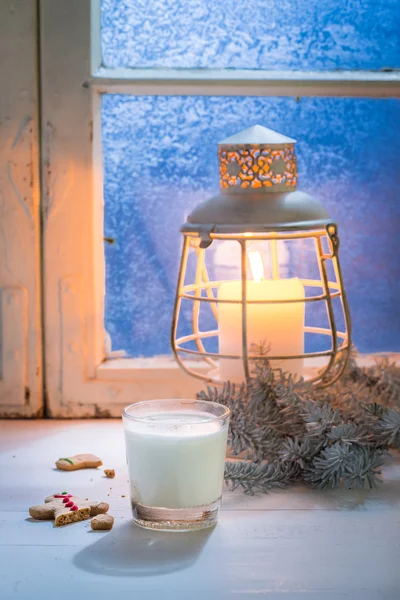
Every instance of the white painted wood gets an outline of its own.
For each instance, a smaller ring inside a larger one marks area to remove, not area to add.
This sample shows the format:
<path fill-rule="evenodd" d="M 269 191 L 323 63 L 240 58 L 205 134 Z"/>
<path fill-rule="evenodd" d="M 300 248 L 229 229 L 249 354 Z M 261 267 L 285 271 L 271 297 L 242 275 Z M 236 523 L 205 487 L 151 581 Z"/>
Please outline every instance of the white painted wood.
<path fill-rule="evenodd" d="M 194 69 L 184 68 L 180 69 L 164 68 L 106 68 L 102 62 L 100 26 L 101 0 L 91 0 L 91 46 L 92 86 L 100 93 L 124 93 L 138 95 L 158 94 L 167 95 L 231 95 L 246 96 L 250 95 L 261 96 L 337 96 L 360 97 L 398 97 L 400 93 L 400 74 L 395 71 L 382 72 L 370 71 L 275 71 L 244 69 Z"/>
<path fill-rule="evenodd" d="M 94 73 L 102 67 L 102 59 L 101 36 L 101 0 L 90 0 L 91 4 L 90 38 L 91 52 L 91 73 Z"/>
<path fill-rule="evenodd" d="M 209 95 L 256 96 L 290 96 L 301 97 L 310 96 L 367 97 L 400 97 L 400 74 L 396 72 L 346 71 L 331 72 L 327 71 L 314 72 L 304 71 L 278 71 L 214 69 L 177 69 L 107 68 L 102 66 L 93 73 L 92 84 L 99 92 L 141 95 L 194 95 L 205 96 Z"/>
<path fill-rule="evenodd" d="M 25 392 L 27 384 L 27 299 L 26 288 L 4 287 L 1 291 L 1 297 L 0 301 L 1 311 L 0 317 L 1 321 L 1 344 L 2 348 L 1 359 L 1 368 L 2 378 L 0 386 L 0 405 L 15 406 L 23 407 L 25 403 Z"/>
<path fill-rule="evenodd" d="M 176 598 L 199 600 L 210 599 L 266 597 L 270 599 L 361 600 L 398 600 L 400 588 L 398 561 L 400 546 L 400 458 L 396 458 L 384 471 L 384 485 L 377 491 L 348 491 L 318 492 L 300 487 L 279 493 L 249 497 L 239 491 L 224 493 L 223 508 L 219 523 L 213 531 L 187 534 L 170 534 L 141 530 L 132 524 L 129 503 L 122 425 L 120 420 L 74 421 L 39 421 L 28 422 L 0 422 L 0 564 L 1 598 L 25 600 L 55 596 L 60 600 L 75 598 L 95 598 L 99 600 L 120 597 L 155 599 Z M 28 518 L 27 508 L 61 487 L 84 497 L 108 500 L 116 524 L 111 532 L 91 532 L 87 521 L 63 528 L 53 528 L 49 522 L 33 522 Z M 100 454 L 106 466 L 116 468 L 116 479 L 106 479 L 100 469 L 64 472 L 53 469 L 54 461 L 61 455 L 67 455 L 84 449 Z"/>
<path fill-rule="evenodd" d="M 46 182 L 44 199 L 44 249 L 46 361 L 49 408 L 51 414 L 66 414 L 61 405 L 94 400 L 85 381 L 95 378 L 95 368 L 104 358 L 103 296 L 104 292 L 104 264 L 102 218 L 102 195 L 95 195 L 95 179 L 99 176 L 100 166 L 93 156 L 93 117 L 92 102 L 96 103 L 96 115 L 98 110 L 97 98 L 93 98 L 87 83 L 90 73 L 91 54 L 90 47 L 90 2 L 74 0 L 66 3 L 61 0 L 40 0 L 41 23 L 42 89 L 42 114 L 45 168 L 43 175 Z M 75 333 L 72 346 L 67 348 L 62 336 L 64 329 Z M 79 364 L 78 370 L 73 372 L 74 383 L 66 379 Z M 76 395 L 76 385 L 82 384 L 81 392 Z M 69 383 L 75 386 L 71 391 L 64 387 Z"/>
<path fill-rule="evenodd" d="M 62 491 L 67 482 L 73 481 L 73 491 L 79 496 L 95 495 L 108 498 L 109 493 L 115 508 L 119 510 L 126 508 L 128 489 L 124 439 L 121 419 L 101 419 L 97 420 L 39 420 L 26 422 L 14 421 L 0 421 L 0 478 L 1 484 L 0 511 L 26 511 L 26 494 L 23 478 L 28 482 L 33 501 L 47 495 L 49 489 Z M 252 497 L 238 491 L 224 493 L 223 510 L 341 510 L 345 509 L 370 510 L 400 510 L 400 453 L 395 453 L 383 470 L 385 485 L 376 490 L 350 491 L 334 490 L 320 491 L 302 487 L 291 488 L 282 493 L 274 493 Z M 84 470 L 68 473 L 54 469 L 54 463 L 61 456 L 67 456 L 81 452 L 92 452 L 101 457 L 105 468 L 114 468 L 117 476 L 112 480 L 105 478 L 101 469 L 93 470 Z"/>
<path fill-rule="evenodd" d="M 98 366 L 97 371 L 97 378 L 102 380 L 111 381 L 124 381 L 134 379 L 144 379 L 151 377 L 155 380 L 163 379 L 169 376 L 177 377 L 180 370 L 174 358 L 167 356 L 160 356 L 151 358 L 110 358 Z M 400 353 L 395 353 L 384 352 L 371 355 L 358 355 L 357 362 L 360 367 L 364 367 L 373 366 L 378 358 L 386 358 L 391 362 L 395 362 L 400 364 Z M 199 361 L 186 361 L 187 366 L 200 372 L 206 374 L 210 369 L 209 365 Z M 319 360 L 313 359 L 314 363 L 314 369 L 318 369 L 322 367 L 327 363 L 322 356 Z"/>
<path fill-rule="evenodd" d="M 139 362 L 128 377 L 115 377 L 116 370 L 101 367 L 106 357 L 104 343 L 105 335 L 103 323 L 104 289 L 103 212 L 101 164 L 100 95 L 90 89 L 90 65 L 97 60 L 90 47 L 90 26 L 91 6 L 88 0 L 74 0 L 67 3 L 62 0 L 40 0 L 41 17 L 42 95 L 43 177 L 44 183 L 43 214 L 45 300 L 45 332 L 48 411 L 51 416 L 120 416 L 123 406 L 140 399 L 160 397 L 193 397 L 202 386 L 200 382 L 191 378 L 176 367 L 164 369 L 165 359 L 140 372 Z"/>
<path fill-rule="evenodd" d="M 60 348 L 60 369 L 56 392 L 59 403 L 50 404 L 51 416 L 84 416 L 91 415 L 99 417 L 120 416 L 124 407 L 134 401 L 157 398 L 191 398 L 204 387 L 203 383 L 186 375 L 174 361 L 163 358 L 150 360 L 139 359 L 135 360 L 115 359 L 101 363 L 97 369 L 95 377 L 89 378 L 87 374 L 82 296 L 83 283 L 81 278 L 64 278 L 59 282 Z"/>
<path fill-rule="evenodd" d="M 40 239 L 38 143 L 37 44 L 36 34 L 37 24 L 36 6 L 34 2 L 4 0 L 0 5 L 0 72 L 2 84 L 0 88 L 0 329 L 0 416 L 21 417 L 39 416 L 42 412 L 42 371 L 41 348 L 40 281 Z"/>

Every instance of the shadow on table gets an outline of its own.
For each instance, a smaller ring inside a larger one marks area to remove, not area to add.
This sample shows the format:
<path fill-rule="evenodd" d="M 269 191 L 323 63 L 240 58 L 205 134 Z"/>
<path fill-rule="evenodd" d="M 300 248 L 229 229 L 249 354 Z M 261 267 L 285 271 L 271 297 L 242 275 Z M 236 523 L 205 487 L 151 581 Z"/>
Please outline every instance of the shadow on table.
<path fill-rule="evenodd" d="M 187 568 L 196 562 L 214 529 L 185 533 L 172 533 L 148 531 L 140 528 L 130 522 L 114 528 L 110 533 L 91 532 L 87 535 L 101 535 L 101 538 L 75 555 L 73 562 L 76 567 L 88 572 L 110 576 L 153 576 L 183 570 Z"/>

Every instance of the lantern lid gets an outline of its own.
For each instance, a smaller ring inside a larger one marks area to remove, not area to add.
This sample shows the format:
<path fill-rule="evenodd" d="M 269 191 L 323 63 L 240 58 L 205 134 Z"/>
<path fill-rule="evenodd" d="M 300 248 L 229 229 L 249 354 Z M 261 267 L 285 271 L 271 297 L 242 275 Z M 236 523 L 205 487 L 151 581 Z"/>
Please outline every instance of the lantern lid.
<path fill-rule="evenodd" d="M 291 192 L 279 192 L 267 194 L 255 191 L 251 193 L 236 194 L 221 193 L 199 204 L 188 217 L 187 221 L 181 228 L 181 232 L 196 232 L 202 234 L 216 233 L 227 234 L 233 234 L 265 232 L 292 230 L 306 230 L 319 229 L 333 223 L 331 218 L 319 200 L 307 193 L 298 190 Z"/>
<path fill-rule="evenodd" d="M 218 143 L 218 146 L 228 145 L 226 146 L 239 145 L 243 146 L 262 145 L 284 145 L 296 143 L 296 140 L 283 135 L 268 128 L 256 124 L 255 126 L 245 129 L 234 135 L 229 137 Z"/>
<path fill-rule="evenodd" d="M 212 198 L 198 205 L 189 216 L 181 231 L 186 232 L 239 234 L 249 232 L 267 232 L 287 230 L 317 229 L 331 224 L 331 219 L 319 200 L 304 192 L 296 191 L 298 174 L 294 147 L 295 141 L 270 129 L 256 125 L 224 140 L 218 144 L 220 176 L 220 193 Z"/>
<path fill-rule="evenodd" d="M 295 140 L 260 125 L 255 125 L 224 140 L 218 144 L 218 151 L 220 178 L 220 187 L 223 193 L 252 193 L 256 191 L 266 194 L 281 192 L 292 191 L 296 189 L 298 176 L 295 149 Z"/>

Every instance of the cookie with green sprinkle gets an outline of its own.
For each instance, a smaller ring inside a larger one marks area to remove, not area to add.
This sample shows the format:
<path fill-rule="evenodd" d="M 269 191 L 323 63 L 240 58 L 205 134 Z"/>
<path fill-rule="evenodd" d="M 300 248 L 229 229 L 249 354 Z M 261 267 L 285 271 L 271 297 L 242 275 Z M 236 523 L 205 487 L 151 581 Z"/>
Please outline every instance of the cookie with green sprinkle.
<path fill-rule="evenodd" d="M 97 468 L 103 464 L 100 458 L 92 454 L 79 454 L 70 457 L 62 458 L 58 459 L 55 464 L 57 468 L 62 470 L 71 471 L 87 468 Z"/>

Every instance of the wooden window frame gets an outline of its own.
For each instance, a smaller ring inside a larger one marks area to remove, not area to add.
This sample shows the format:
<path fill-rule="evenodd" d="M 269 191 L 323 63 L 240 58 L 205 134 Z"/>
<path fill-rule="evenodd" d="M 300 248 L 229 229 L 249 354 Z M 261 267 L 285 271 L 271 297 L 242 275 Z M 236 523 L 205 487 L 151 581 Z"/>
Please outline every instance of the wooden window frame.
<path fill-rule="evenodd" d="M 203 385 L 182 372 L 171 357 L 156 357 L 149 359 L 125 359 L 108 350 L 103 321 L 105 278 L 103 236 L 102 163 L 100 109 L 101 93 L 145 95 L 338 96 L 373 97 L 398 97 L 400 93 L 400 74 L 395 72 L 286 72 L 173 69 L 108 69 L 102 64 L 100 41 L 100 0 L 40 0 L 42 182 L 44 282 L 44 316 L 47 408 L 51 417 L 119 416 L 124 406 L 137 400 L 153 398 L 192 397 Z"/>
<path fill-rule="evenodd" d="M 43 413 L 42 356 L 40 253 L 40 215 L 38 78 L 37 13 L 35 2 L 17 2 L 5 0 L 0 3 L 0 71 L 2 84 L 0 90 L 0 418 L 11 417 L 40 417 Z"/>

